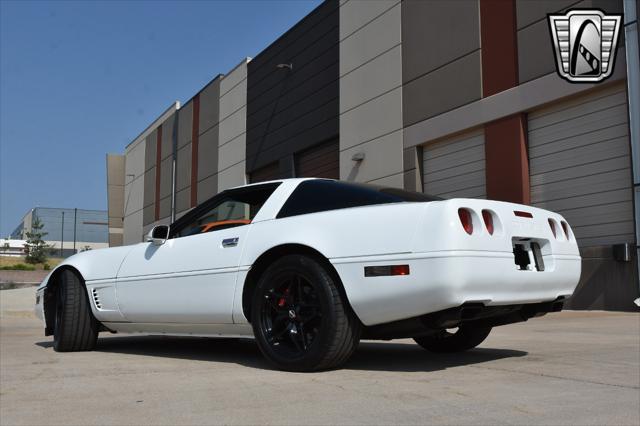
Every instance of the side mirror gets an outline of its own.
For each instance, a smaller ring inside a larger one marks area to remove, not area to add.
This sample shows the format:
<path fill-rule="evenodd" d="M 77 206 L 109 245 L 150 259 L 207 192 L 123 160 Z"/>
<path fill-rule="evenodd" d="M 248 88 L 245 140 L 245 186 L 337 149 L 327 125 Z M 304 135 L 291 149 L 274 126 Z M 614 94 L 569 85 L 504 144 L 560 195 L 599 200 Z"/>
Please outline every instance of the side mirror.
<path fill-rule="evenodd" d="M 146 241 L 151 243 L 155 245 L 161 245 L 165 243 L 169 236 L 169 232 L 170 228 L 168 225 L 157 225 L 152 228 L 147 235 Z"/>

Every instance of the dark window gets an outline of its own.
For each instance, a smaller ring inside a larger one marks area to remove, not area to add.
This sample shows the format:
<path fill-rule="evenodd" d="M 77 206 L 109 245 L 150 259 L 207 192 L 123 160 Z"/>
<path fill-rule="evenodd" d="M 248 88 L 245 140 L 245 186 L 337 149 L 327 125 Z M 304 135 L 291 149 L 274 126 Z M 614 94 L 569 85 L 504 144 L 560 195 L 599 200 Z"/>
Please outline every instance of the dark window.
<path fill-rule="evenodd" d="M 224 191 L 201 204 L 171 225 L 171 238 L 177 238 L 220 230 L 249 224 L 257 214 L 266 201 L 281 183 L 268 184 L 251 186 Z"/>
<path fill-rule="evenodd" d="M 277 217 L 281 218 L 298 215 L 346 208 L 381 204 L 405 202 L 427 202 L 441 200 L 441 198 L 421 193 L 413 192 L 395 188 L 365 184 L 361 184 L 319 179 L 304 181 L 294 191 L 282 207 Z"/>

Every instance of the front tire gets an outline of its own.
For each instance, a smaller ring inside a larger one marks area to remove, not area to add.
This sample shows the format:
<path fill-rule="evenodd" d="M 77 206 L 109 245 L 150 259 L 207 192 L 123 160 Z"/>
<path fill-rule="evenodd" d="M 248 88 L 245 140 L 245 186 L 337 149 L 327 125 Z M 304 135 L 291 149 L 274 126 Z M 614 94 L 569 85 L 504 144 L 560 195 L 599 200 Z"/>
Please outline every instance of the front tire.
<path fill-rule="evenodd" d="M 94 350 L 97 341 L 99 326 L 93 315 L 83 283 L 76 273 L 70 270 L 64 270 L 60 276 L 60 280 L 55 290 L 56 306 L 54 330 L 54 351 L 61 352 Z"/>
<path fill-rule="evenodd" d="M 278 260 L 267 269 L 260 279 L 253 297 L 251 315 L 253 328 L 257 343 L 264 356 L 279 369 L 290 371 L 314 371 L 335 368 L 346 362 L 354 352 L 359 342 L 360 330 L 359 322 L 340 294 L 337 279 L 322 264 L 312 257 L 300 255 L 287 255 Z"/>
<path fill-rule="evenodd" d="M 438 353 L 454 353 L 469 350 L 481 344 L 488 336 L 492 328 L 490 327 L 478 327 L 462 325 L 453 333 L 446 330 L 442 330 L 436 333 L 414 338 L 414 341 L 428 351 Z"/>

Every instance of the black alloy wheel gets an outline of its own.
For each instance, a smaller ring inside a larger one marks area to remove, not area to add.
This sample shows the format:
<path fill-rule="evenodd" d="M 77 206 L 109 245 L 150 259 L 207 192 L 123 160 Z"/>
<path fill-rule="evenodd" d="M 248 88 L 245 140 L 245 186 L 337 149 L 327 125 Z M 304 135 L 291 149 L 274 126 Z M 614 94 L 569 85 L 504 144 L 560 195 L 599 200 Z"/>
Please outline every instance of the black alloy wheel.
<path fill-rule="evenodd" d="M 360 333 L 360 324 L 348 305 L 343 300 L 335 277 L 317 260 L 311 257 L 299 255 L 288 255 L 278 260 L 265 271 L 257 286 L 252 305 L 252 323 L 258 346 L 267 359 L 280 369 L 292 371 L 312 371 L 337 367 L 346 361 L 356 349 Z"/>
<path fill-rule="evenodd" d="M 281 281 L 268 291 L 263 300 L 262 315 L 261 322 L 265 336 L 275 351 L 283 355 L 296 358 L 304 356 L 316 338 L 322 325 L 322 311 L 316 290 L 303 275 L 292 272 L 287 276 L 281 277 Z"/>

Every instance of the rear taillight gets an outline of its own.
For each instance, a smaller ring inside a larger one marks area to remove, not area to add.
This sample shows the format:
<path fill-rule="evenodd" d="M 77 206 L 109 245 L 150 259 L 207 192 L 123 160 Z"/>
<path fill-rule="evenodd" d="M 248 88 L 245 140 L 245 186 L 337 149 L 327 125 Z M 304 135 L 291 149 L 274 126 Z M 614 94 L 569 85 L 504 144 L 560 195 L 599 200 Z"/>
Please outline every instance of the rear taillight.
<path fill-rule="evenodd" d="M 558 238 L 557 237 L 556 230 L 556 226 L 554 221 L 552 219 L 548 219 L 548 222 L 554 237 Z"/>
<path fill-rule="evenodd" d="M 482 210 L 482 216 L 487 230 L 490 235 L 493 235 L 494 231 L 493 217 L 490 211 L 486 210 Z"/>
<path fill-rule="evenodd" d="M 409 265 L 387 265 L 383 266 L 364 266 L 364 273 L 365 277 L 393 276 L 404 276 L 410 274 L 410 269 Z"/>
<path fill-rule="evenodd" d="M 568 225 L 565 221 L 561 221 L 561 225 L 567 240 L 570 240 L 569 226 Z"/>
<path fill-rule="evenodd" d="M 458 210 L 458 214 L 462 225 L 465 231 L 470 235 L 473 233 L 473 223 L 471 213 L 468 209 L 461 208 Z"/>

